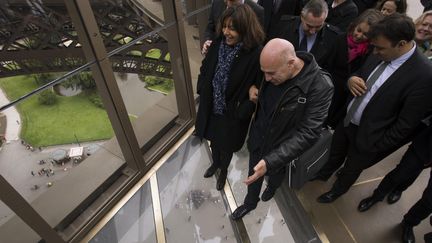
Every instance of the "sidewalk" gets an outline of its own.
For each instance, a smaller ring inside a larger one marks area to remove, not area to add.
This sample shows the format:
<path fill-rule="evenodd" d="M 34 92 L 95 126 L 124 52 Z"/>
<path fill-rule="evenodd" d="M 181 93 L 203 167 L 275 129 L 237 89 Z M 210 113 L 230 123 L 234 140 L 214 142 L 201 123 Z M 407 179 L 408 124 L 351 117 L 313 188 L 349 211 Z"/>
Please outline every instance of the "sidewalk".
<path fill-rule="evenodd" d="M 11 107 L 3 111 L 3 113 L 6 117 L 6 131 L 5 135 L 6 141 L 11 141 L 18 140 L 21 126 L 21 119 L 15 107 Z M 0 105 L 4 105 L 9 103 L 10 102 L 7 98 L 3 91 L 3 90 L 0 89 Z"/>

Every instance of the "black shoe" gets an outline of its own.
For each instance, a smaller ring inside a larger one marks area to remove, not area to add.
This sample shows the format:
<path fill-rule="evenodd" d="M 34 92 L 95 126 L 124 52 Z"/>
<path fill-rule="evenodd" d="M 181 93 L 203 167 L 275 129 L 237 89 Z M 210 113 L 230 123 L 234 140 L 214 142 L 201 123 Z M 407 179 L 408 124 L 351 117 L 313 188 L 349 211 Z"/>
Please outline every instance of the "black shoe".
<path fill-rule="evenodd" d="M 317 180 L 326 182 L 324 181 L 326 181 L 330 178 L 329 177 L 321 175 L 322 174 L 318 173 L 315 175 L 310 179 L 308 180 L 311 181 L 315 181 Z"/>
<path fill-rule="evenodd" d="M 254 207 L 248 206 L 243 204 L 243 205 L 240 206 L 232 213 L 231 218 L 234 220 L 238 220 L 242 218 L 248 213 L 256 208 L 256 206 Z"/>
<path fill-rule="evenodd" d="M 277 190 L 269 186 L 268 185 L 264 191 L 261 196 L 261 200 L 265 202 L 270 200 L 274 195 L 276 191 Z"/>
<path fill-rule="evenodd" d="M 402 191 L 400 191 L 396 189 L 394 190 L 388 194 L 387 199 L 388 204 L 393 204 L 397 202 L 401 197 L 402 193 Z"/>
<path fill-rule="evenodd" d="M 358 211 L 360 212 L 364 212 L 368 210 L 375 204 L 381 200 L 376 199 L 375 197 L 371 196 L 372 197 L 368 197 L 362 200 L 361 201 L 358 206 Z"/>
<path fill-rule="evenodd" d="M 213 176 L 217 170 L 218 168 L 212 164 L 206 171 L 204 174 L 204 178 L 208 178 Z"/>
<path fill-rule="evenodd" d="M 217 180 L 217 182 L 216 189 L 220 191 L 221 190 L 223 189 L 226 181 L 227 175 L 227 170 L 221 170 L 221 171 Z"/>
<path fill-rule="evenodd" d="M 402 226 L 402 242 L 405 243 L 415 243 L 415 238 L 413 230 L 413 227 L 407 225 L 403 220 L 401 224 Z"/>
<path fill-rule="evenodd" d="M 323 194 L 317 198 L 317 202 L 322 203 L 330 203 L 334 201 L 343 194 L 339 193 L 337 193 L 333 191 L 330 191 Z"/>

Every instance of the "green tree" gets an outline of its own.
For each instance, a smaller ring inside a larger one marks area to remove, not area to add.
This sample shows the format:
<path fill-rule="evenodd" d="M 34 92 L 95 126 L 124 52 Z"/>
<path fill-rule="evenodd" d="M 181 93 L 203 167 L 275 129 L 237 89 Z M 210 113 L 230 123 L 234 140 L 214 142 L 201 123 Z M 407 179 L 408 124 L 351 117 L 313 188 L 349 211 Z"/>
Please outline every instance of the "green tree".
<path fill-rule="evenodd" d="M 50 73 L 43 73 L 39 74 L 34 74 L 34 78 L 37 85 L 40 86 L 44 85 L 54 80 L 54 75 L 53 75 Z"/>
<path fill-rule="evenodd" d="M 57 97 L 55 93 L 50 89 L 49 90 L 45 90 L 40 93 L 38 99 L 39 103 L 43 105 L 54 105 L 57 101 Z"/>

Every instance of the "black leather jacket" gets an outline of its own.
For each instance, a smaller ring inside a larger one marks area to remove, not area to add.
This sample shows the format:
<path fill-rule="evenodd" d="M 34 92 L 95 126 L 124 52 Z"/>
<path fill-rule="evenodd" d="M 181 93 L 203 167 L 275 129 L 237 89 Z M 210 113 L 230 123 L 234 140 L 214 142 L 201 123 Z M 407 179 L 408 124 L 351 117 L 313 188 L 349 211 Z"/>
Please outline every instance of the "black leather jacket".
<path fill-rule="evenodd" d="M 257 132 L 254 128 L 256 122 L 259 117 L 255 118 L 252 124 L 248 144 L 250 150 L 259 147 L 262 157 L 266 161 L 267 167 L 267 174 L 272 174 L 278 171 L 313 145 L 313 144 L 319 136 L 324 122 L 327 116 L 333 93 L 333 86 L 329 75 L 321 70 L 315 61 L 314 57 L 310 54 L 305 52 L 297 52 L 298 57 L 305 61 L 304 69 L 294 81 L 295 83 L 288 88 L 282 96 L 277 105 L 265 131 L 261 131 L 259 135 L 252 133 Z M 267 83 L 265 80 L 261 87 L 264 88 Z M 258 110 L 260 103 L 258 98 Z"/>

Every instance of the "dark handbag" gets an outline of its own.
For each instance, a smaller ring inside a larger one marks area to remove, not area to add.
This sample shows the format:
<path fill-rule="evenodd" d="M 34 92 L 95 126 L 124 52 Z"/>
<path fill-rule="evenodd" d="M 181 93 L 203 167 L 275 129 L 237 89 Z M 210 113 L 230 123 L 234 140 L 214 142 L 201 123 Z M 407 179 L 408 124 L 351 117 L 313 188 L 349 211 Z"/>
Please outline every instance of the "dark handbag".
<path fill-rule="evenodd" d="M 290 162 L 289 163 L 286 169 L 288 184 L 290 188 L 296 189 L 300 189 L 305 183 L 315 176 L 318 171 L 322 168 L 329 158 L 330 147 L 332 139 L 332 134 L 328 128 L 323 128 L 321 132 L 320 136 L 316 142 L 311 147 L 298 157 Z M 299 107 L 296 112 L 297 112 L 297 124 L 301 123 L 301 118 L 302 118 L 307 101 L 306 97 L 299 97 L 298 100 Z M 323 77 L 330 80 L 329 74 L 323 71 L 322 70 Z"/>
<path fill-rule="evenodd" d="M 317 173 L 323 166 L 327 162 L 329 158 L 330 147 L 332 139 L 332 133 L 327 129 L 323 129 L 319 138 L 313 146 L 306 151 L 300 156 L 290 162 L 286 171 L 288 183 L 289 187 L 295 189 L 299 189 Z"/>

